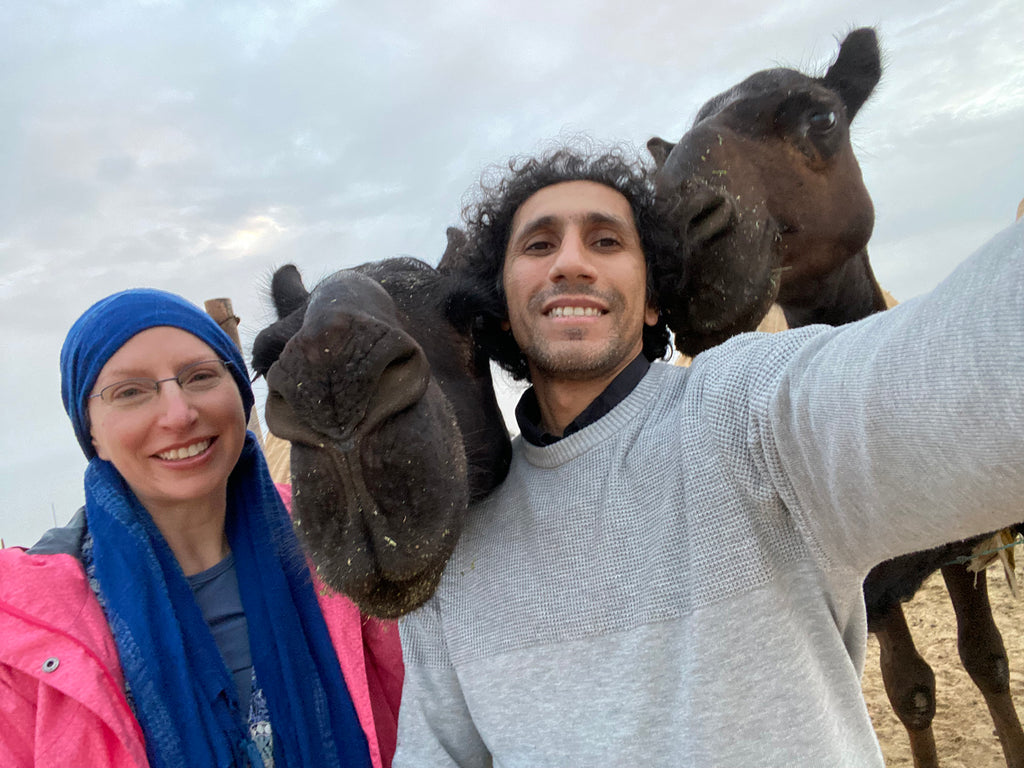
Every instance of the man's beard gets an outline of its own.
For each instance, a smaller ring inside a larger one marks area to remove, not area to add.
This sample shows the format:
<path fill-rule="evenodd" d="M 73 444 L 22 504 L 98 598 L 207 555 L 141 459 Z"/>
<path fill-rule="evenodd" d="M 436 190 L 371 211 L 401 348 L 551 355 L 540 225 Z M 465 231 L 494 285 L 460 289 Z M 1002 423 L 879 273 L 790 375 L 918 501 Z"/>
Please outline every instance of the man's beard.
<path fill-rule="evenodd" d="M 614 372 L 629 360 L 635 341 L 623 336 L 621 327 L 615 326 L 610 329 L 608 336 L 603 339 L 602 346 L 595 348 L 593 344 L 588 345 L 586 339 L 587 331 L 583 328 L 568 328 L 558 341 L 553 342 L 539 335 L 530 341 L 522 350 L 530 365 L 533 378 L 541 378 L 583 381 L 600 378 Z M 555 292 L 599 297 L 613 317 L 622 317 L 625 301 L 619 292 L 601 293 L 588 289 L 574 287 L 568 290 L 563 289 Z M 549 294 L 535 300 L 541 305 L 550 298 Z"/>
<path fill-rule="evenodd" d="M 553 350 L 545 343 L 534 344 L 523 351 L 530 364 L 533 379 L 539 378 L 584 381 L 603 377 L 612 373 L 622 366 L 631 351 L 632 344 L 619 336 L 607 340 L 606 345 L 599 349 L 582 349 L 582 342 L 578 350 L 569 349 Z"/>

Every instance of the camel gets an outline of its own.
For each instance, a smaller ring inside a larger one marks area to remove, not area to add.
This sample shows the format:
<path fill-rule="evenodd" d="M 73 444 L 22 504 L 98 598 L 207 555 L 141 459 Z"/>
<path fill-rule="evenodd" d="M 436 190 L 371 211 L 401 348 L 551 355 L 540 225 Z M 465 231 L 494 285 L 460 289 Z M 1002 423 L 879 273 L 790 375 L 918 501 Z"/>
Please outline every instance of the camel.
<path fill-rule="evenodd" d="M 811 77 L 790 69 L 769 69 L 757 73 L 708 101 L 699 111 L 692 127 L 676 145 L 656 137 L 647 144 L 657 166 L 657 189 L 669 214 L 681 198 L 706 185 L 726 200 L 708 215 L 724 222 L 712 256 L 693 269 L 696 291 L 742 273 L 749 306 L 763 307 L 765 294 L 772 294 L 790 328 L 819 322 L 836 326 L 887 308 L 886 296 L 874 276 L 866 248 L 874 223 L 873 207 L 850 143 L 850 124 L 879 81 L 882 69 L 875 31 L 865 28 L 852 31 L 841 43 L 836 60 L 822 77 Z M 910 599 L 927 576 L 940 567 L 957 616 L 960 659 L 988 703 L 1008 766 L 1024 767 L 1024 736 L 1010 695 L 1007 657 L 988 602 L 985 570 L 973 573 L 960 562 L 986 540 L 986 536 L 907 556 L 876 566 L 864 580 L 868 627 L 879 639 L 884 687 L 896 714 L 907 729 L 916 767 L 938 766 L 931 724 L 935 711 L 935 674 L 915 650 L 900 602 Z M 723 331 L 747 330 L 738 322 L 677 340 L 680 350 L 691 355 L 718 342 Z M 751 241 L 750 228 L 774 233 L 770 240 Z M 684 217 L 675 229 L 683 236 L 692 222 Z M 747 317 L 745 307 L 730 309 L 731 317 Z M 714 309 L 697 308 L 716 318 Z M 717 294 L 729 297 L 728 287 Z"/>
<path fill-rule="evenodd" d="M 504 479 L 511 457 L 511 443 L 493 391 L 488 361 L 477 353 L 472 341 L 471 300 L 459 293 L 458 280 L 418 260 L 402 257 L 339 271 L 307 292 L 298 269 L 289 264 L 275 271 L 270 292 L 280 320 L 258 334 L 253 346 L 253 369 L 266 378 L 269 391 L 265 415 L 269 429 L 290 442 L 294 524 L 321 578 L 330 587 L 349 596 L 366 614 L 393 619 L 420 606 L 434 591 L 459 534 L 468 504 L 488 493 Z"/>

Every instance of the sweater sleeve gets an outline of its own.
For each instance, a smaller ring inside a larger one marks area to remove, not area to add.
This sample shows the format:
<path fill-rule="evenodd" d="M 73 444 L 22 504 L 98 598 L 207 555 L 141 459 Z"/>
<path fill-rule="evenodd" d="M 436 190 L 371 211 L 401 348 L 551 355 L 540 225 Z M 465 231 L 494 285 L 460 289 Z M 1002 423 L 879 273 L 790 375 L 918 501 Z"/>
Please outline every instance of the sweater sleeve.
<path fill-rule="evenodd" d="M 419 768 L 426 765 L 435 768 L 490 768 L 493 760 L 474 724 L 455 671 L 448 657 L 435 597 L 416 611 L 400 619 L 399 623 L 405 668 L 405 672 L 398 726 L 398 741 L 393 768 Z"/>
<path fill-rule="evenodd" d="M 1024 271 L 1024 223 L 1016 224 L 986 244 L 932 292 L 848 326 L 806 328 L 779 334 L 748 334 L 716 349 L 693 372 L 713 396 L 732 404 L 716 418 L 743 422 L 742 445 L 723 443 L 723 453 L 742 454 L 755 471 L 744 471 L 752 493 L 764 492 L 759 482 L 774 489 L 794 518 L 827 558 L 865 570 L 882 560 L 1005 527 L 1024 518 Z"/>

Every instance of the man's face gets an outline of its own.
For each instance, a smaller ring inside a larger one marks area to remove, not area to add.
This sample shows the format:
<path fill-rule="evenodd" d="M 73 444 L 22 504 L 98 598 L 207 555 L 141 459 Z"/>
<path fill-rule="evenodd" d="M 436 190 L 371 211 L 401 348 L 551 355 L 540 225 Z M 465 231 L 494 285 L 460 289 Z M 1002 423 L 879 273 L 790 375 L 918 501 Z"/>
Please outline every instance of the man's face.
<path fill-rule="evenodd" d="M 641 352 L 643 324 L 655 325 L 659 314 L 646 301 L 646 264 L 629 202 L 619 191 L 592 181 L 569 181 L 545 187 L 528 198 L 515 213 L 506 252 L 503 273 L 510 327 L 517 343 L 527 357 L 534 382 L 539 378 L 581 381 L 613 376 Z"/>

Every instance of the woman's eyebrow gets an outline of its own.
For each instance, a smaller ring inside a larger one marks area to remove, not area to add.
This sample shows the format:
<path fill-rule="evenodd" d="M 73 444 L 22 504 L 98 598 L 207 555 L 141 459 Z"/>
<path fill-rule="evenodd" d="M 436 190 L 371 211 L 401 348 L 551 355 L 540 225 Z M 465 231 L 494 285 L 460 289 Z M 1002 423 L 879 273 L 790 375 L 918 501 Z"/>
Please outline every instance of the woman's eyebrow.
<path fill-rule="evenodd" d="M 110 370 L 104 378 L 108 377 L 114 382 L 120 381 L 126 379 L 144 378 L 151 379 L 158 378 L 141 368 L 116 368 Z M 196 363 L 217 359 L 215 352 L 212 357 L 200 355 L 193 358 L 189 358 L 172 367 L 176 375 L 185 368 Z"/>

